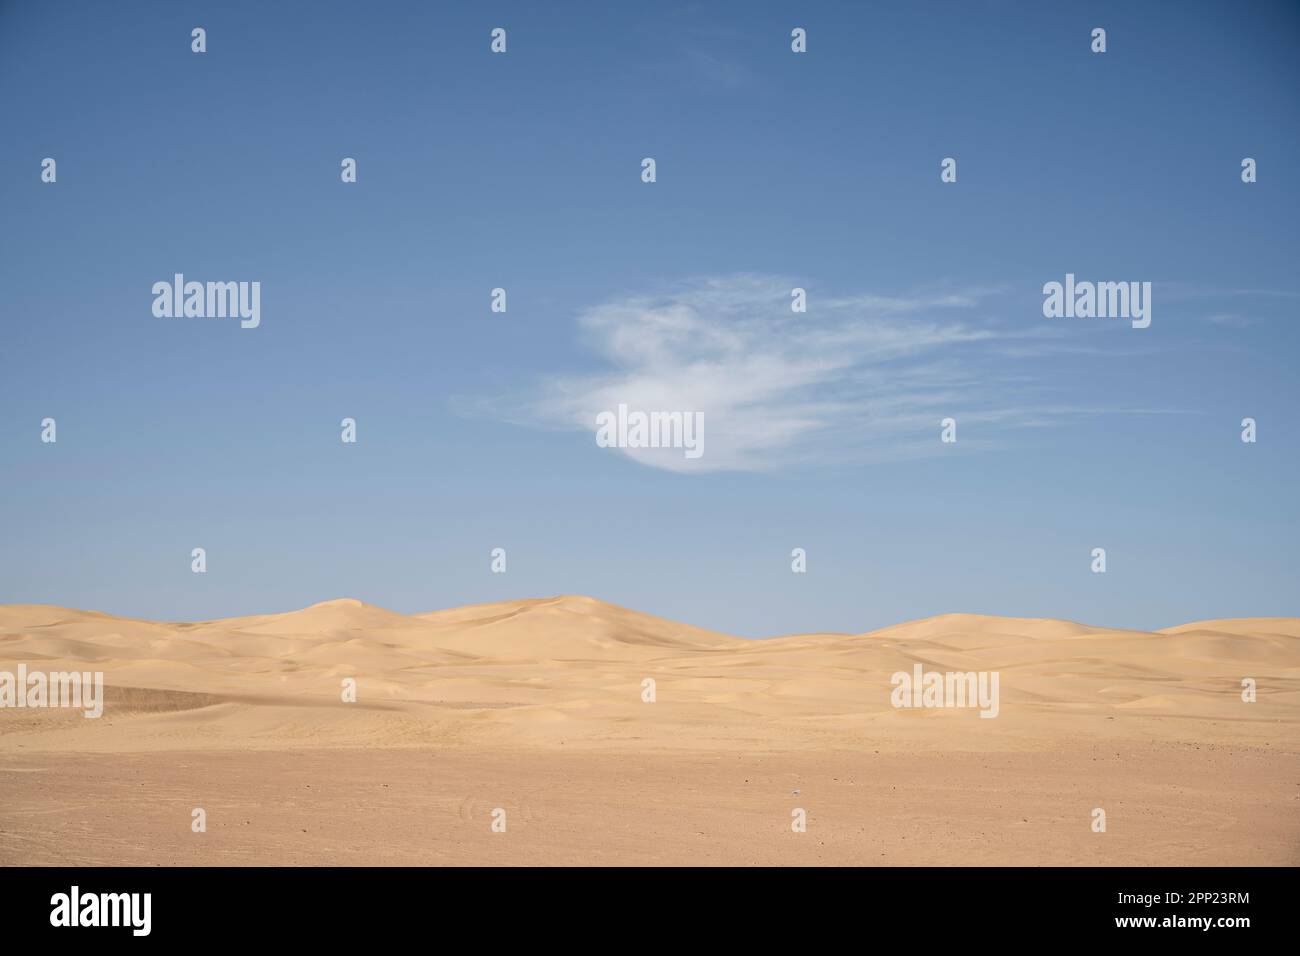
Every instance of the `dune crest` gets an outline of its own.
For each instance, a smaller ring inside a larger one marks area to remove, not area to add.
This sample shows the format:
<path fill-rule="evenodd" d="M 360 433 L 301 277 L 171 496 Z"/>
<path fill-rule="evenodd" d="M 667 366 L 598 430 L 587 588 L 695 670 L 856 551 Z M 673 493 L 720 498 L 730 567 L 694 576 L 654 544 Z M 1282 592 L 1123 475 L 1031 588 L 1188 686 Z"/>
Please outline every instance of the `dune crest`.
<path fill-rule="evenodd" d="M 457 746 L 491 742 L 526 748 L 740 750 L 828 748 L 930 749 L 958 742 L 968 750 L 1046 748 L 1067 740 L 1124 736 L 1284 746 L 1300 736 L 1300 618 L 1254 618 L 1192 622 L 1153 632 L 1105 628 L 1058 620 L 947 614 L 857 634 L 814 634 L 747 640 L 576 595 L 481 604 L 406 615 L 349 597 L 324 601 L 293 611 L 189 623 L 147 621 L 45 605 L 0 605 L 0 669 L 102 670 L 106 687 L 105 718 L 82 722 L 65 711 L 0 709 L 0 749 L 126 751 L 347 746 Z M 891 674 L 923 670 L 1000 673 L 1001 702 L 997 720 L 973 720 L 970 711 L 898 709 L 891 704 Z M 1242 701 L 1242 680 L 1258 684 L 1257 701 Z M 347 680 L 356 684 L 356 702 L 342 699 Z"/>

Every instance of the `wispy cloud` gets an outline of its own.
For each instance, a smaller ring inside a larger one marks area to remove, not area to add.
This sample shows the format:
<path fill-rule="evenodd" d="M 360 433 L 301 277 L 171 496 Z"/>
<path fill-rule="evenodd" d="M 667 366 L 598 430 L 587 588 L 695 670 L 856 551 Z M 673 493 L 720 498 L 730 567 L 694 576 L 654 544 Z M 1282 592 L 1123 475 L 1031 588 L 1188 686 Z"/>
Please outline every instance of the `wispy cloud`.
<path fill-rule="evenodd" d="M 1245 328 L 1259 323 L 1260 319 L 1254 316 L 1249 316 L 1239 313 L 1215 313 L 1205 316 L 1206 321 L 1216 325 L 1232 328 Z"/>
<path fill-rule="evenodd" d="M 582 339 L 605 368 L 586 374 L 553 377 L 542 382 L 527 402 L 533 422 L 594 432 L 596 416 L 624 404 L 633 410 L 701 412 L 705 421 L 705 455 L 692 461 L 673 449 L 622 449 L 623 453 L 646 465 L 678 471 L 769 470 L 795 464 L 905 457 L 939 452 L 939 419 L 952 414 L 961 426 L 1034 427 L 1081 410 L 1046 403 L 1027 369 L 1009 370 L 997 347 L 1023 335 L 1022 330 L 1004 330 L 989 316 L 980 291 L 891 296 L 873 295 L 830 296 L 810 289 L 808 311 L 798 315 L 790 310 L 792 282 L 771 276 L 741 275 L 696 280 L 660 294 L 623 296 L 589 308 L 578 317 Z M 1004 374 L 990 374 L 994 361 Z"/>
<path fill-rule="evenodd" d="M 1178 301 L 1239 299 L 1292 300 L 1300 298 L 1300 291 L 1293 289 L 1265 288 L 1236 288 L 1212 287 L 1201 284 L 1175 281 L 1162 281 L 1160 285 L 1162 297 L 1170 301 Z"/>

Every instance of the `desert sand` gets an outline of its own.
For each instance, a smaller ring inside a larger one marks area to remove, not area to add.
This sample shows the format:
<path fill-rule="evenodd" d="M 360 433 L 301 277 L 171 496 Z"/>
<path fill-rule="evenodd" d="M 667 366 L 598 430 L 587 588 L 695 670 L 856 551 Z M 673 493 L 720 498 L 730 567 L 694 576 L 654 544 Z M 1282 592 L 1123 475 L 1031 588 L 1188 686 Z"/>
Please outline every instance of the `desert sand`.
<path fill-rule="evenodd" d="M 813 864 L 1294 865 L 1300 862 L 1300 618 L 1199 621 L 1154 632 L 1101 628 L 1057 620 L 945 615 L 860 634 L 812 634 L 753 641 L 704 630 L 583 597 L 561 596 L 405 615 L 346 598 L 292 612 L 191 623 L 152 622 L 42 605 L 0 606 L 0 670 L 103 671 L 105 713 L 97 720 L 70 709 L 0 708 L 0 864 Z M 999 714 L 986 720 L 973 708 L 900 709 L 891 705 L 891 675 L 919 664 L 926 670 L 999 673 Z M 195 807 L 206 813 L 206 833 L 190 828 Z M 1242 700 L 1244 678 L 1256 681 L 1256 701 Z M 791 830 L 796 809 L 806 812 L 806 833 Z M 356 702 L 343 701 L 344 680 L 356 681 Z M 1092 829 L 1097 807 L 1106 811 L 1106 832 Z"/>

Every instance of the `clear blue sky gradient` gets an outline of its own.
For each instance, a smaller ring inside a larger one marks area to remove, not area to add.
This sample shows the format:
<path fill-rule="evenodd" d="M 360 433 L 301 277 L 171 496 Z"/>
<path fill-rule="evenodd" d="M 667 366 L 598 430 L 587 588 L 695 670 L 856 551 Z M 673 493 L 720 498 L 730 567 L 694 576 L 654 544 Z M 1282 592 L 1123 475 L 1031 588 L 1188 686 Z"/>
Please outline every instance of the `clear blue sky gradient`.
<path fill-rule="evenodd" d="M 856 631 L 947 611 L 1040 616 L 1150 629 L 1208 617 L 1300 614 L 1298 345 L 1300 7 L 1293 3 L 512 4 L 24 3 L 0 1 L 0 602 L 43 602 L 172 620 L 279 611 L 345 595 L 408 612 L 500 599 L 577 592 L 746 637 L 819 630 Z M 1027 428 L 959 420 L 958 445 L 939 449 L 937 416 L 922 429 L 935 454 L 872 456 L 846 419 L 841 454 L 784 454 L 764 469 L 683 474 L 642 466 L 577 429 L 547 427 L 490 411 L 502 397 L 526 403 L 551 376 L 601 376 L 611 363 L 584 341 L 579 316 L 611 300 L 738 273 L 789 278 L 818 297 L 984 290 L 964 320 L 1036 346 L 980 356 L 979 379 L 1015 390 L 1025 409 L 1069 408 Z M 1065 276 L 1154 282 L 1153 325 L 1043 318 L 1041 285 Z M 154 318 L 150 286 L 172 276 L 262 282 L 262 325 Z M 487 310 L 492 286 L 509 288 L 508 314 Z M 808 28 L 809 53 L 790 53 L 791 27 Z M 509 53 L 488 52 L 492 27 L 508 29 Z M 339 182 L 341 157 L 358 159 L 359 183 Z M 958 183 L 939 183 L 942 157 L 959 159 Z M 508 574 L 489 573 L 491 548 L 508 549 Z M 360 423 L 355 447 L 338 441 L 343 416 Z M 808 549 L 808 574 L 790 573 L 791 548 Z M 1089 52 L 1092 27 L 1108 29 L 1108 53 Z M 1108 549 L 1108 573 L 1090 573 L 1091 548 Z M 38 440 L 43 417 L 58 419 L 58 444 Z M 206 547 L 209 573 L 191 574 L 189 552 Z M 190 53 L 192 27 L 208 29 L 208 53 Z M 657 158 L 658 183 L 640 182 L 641 157 Z M 1259 420 L 1257 444 L 1239 441 L 1244 416 Z M 1259 161 L 1258 183 L 1239 181 L 1244 156 Z M 58 160 L 58 184 L 39 182 L 45 156 Z"/>

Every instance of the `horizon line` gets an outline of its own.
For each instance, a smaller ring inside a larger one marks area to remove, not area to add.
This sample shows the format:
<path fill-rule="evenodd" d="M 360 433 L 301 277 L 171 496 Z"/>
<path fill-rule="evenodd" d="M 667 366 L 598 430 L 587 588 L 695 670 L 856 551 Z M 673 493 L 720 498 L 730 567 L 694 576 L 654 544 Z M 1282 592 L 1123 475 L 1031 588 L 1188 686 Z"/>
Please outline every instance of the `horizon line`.
<path fill-rule="evenodd" d="M 452 611 L 506 604 L 553 604 L 567 600 L 580 600 L 705 631 L 739 640 L 760 641 L 813 636 L 862 637 L 905 625 L 933 621 L 947 616 L 1009 621 L 1054 622 L 1102 630 L 1157 634 L 1195 625 L 1231 621 L 1236 622 L 1278 620 L 1289 621 L 1300 620 L 1300 615 L 1254 615 L 1199 618 L 1154 629 L 1087 623 L 1070 618 L 981 613 L 964 611 L 945 611 L 902 620 L 865 631 L 805 631 L 768 635 L 764 637 L 747 637 L 611 602 L 589 595 L 570 592 L 541 597 L 525 597 L 476 602 L 407 613 L 352 597 L 336 597 L 281 611 L 244 613 L 194 620 L 162 619 L 121 614 L 106 611 L 40 602 L 22 602 L 0 603 L 0 611 L 22 607 L 51 609 L 159 625 L 189 625 L 208 624 L 253 617 L 281 617 L 327 606 L 351 606 L 373 609 L 406 618 L 415 618 Z"/>

